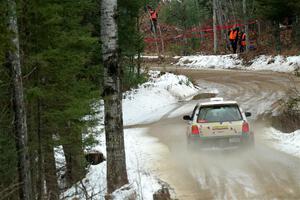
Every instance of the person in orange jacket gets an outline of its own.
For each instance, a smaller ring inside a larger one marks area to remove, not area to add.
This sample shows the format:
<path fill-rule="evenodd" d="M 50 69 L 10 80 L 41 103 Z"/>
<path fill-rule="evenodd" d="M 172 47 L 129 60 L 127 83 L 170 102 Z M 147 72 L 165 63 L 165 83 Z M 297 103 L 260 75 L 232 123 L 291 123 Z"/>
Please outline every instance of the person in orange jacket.
<path fill-rule="evenodd" d="M 246 49 L 246 34 L 243 32 L 241 32 L 240 37 L 240 53 L 244 52 Z"/>
<path fill-rule="evenodd" d="M 236 53 L 237 48 L 237 44 L 239 40 L 239 27 L 238 27 L 231 29 L 228 33 L 229 39 L 232 47 L 233 53 Z"/>
<path fill-rule="evenodd" d="M 157 11 L 152 9 L 148 4 L 147 7 L 147 8 L 150 15 L 150 19 L 151 31 L 154 33 L 158 32 L 157 31 L 157 23 L 158 15 Z"/>

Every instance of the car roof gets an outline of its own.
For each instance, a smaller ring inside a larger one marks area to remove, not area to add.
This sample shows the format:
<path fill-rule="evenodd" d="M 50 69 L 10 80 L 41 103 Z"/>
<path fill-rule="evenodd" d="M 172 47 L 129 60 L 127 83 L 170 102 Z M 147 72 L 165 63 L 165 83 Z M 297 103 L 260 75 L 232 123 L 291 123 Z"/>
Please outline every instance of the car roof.
<path fill-rule="evenodd" d="M 210 101 L 206 102 L 202 102 L 198 103 L 198 106 L 202 106 L 215 105 L 226 105 L 239 104 L 235 101 L 224 101 L 223 98 L 211 98 Z"/>
<path fill-rule="evenodd" d="M 236 104 L 238 103 L 235 101 L 220 101 L 216 102 L 209 102 L 199 103 L 200 106 L 213 105 L 226 105 L 229 104 L 227 105 Z"/>

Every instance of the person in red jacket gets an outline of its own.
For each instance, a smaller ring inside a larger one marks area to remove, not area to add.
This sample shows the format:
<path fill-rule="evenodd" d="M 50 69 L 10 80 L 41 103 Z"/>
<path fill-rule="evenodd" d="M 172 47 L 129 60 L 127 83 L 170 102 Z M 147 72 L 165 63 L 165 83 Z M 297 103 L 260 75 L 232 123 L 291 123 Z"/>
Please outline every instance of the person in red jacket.
<path fill-rule="evenodd" d="M 157 11 L 152 9 L 148 4 L 147 6 L 150 17 L 151 32 L 152 31 L 154 33 L 158 32 L 157 31 L 157 23 L 158 15 Z"/>

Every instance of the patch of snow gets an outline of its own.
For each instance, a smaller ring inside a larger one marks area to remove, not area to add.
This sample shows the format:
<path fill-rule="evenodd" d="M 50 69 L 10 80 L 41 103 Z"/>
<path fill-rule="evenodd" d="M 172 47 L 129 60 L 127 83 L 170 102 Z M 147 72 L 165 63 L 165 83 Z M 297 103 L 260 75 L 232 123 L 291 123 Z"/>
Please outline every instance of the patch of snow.
<path fill-rule="evenodd" d="M 268 128 L 267 131 L 264 132 L 268 133 L 263 138 L 270 142 L 273 147 L 279 150 L 295 156 L 300 157 L 300 130 L 290 133 L 283 133 L 280 131 L 274 128 Z"/>
<path fill-rule="evenodd" d="M 123 187 L 130 189 L 121 190 L 121 189 L 117 191 L 112 195 L 114 200 L 125 199 L 122 197 L 132 194 L 132 191 L 136 191 L 136 195 L 137 199 L 152 200 L 152 196 L 154 192 L 161 188 L 160 180 L 154 176 L 148 168 L 147 162 L 152 159 L 154 159 L 154 157 L 150 155 L 151 149 L 157 145 L 159 145 L 156 139 L 149 137 L 145 134 L 146 129 L 124 129 L 126 158 L 128 178 L 130 184 Z M 70 189 L 61 195 L 61 198 L 72 199 L 76 197 L 80 199 L 87 199 L 84 189 L 85 187 L 86 189 L 88 197 L 92 199 L 104 199 L 106 192 L 106 161 L 98 165 L 90 166 L 89 170 L 85 178 Z M 103 133 L 96 137 L 100 144 L 97 148 L 106 155 L 105 138 L 105 134 Z"/>
<path fill-rule="evenodd" d="M 113 192 L 111 196 L 112 199 L 117 200 L 136 199 L 136 193 L 133 187 L 131 186 L 133 185 L 128 184 L 119 189 Z"/>
<path fill-rule="evenodd" d="M 157 59 L 160 57 L 158 56 L 153 56 L 147 55 L 149 56 L 145 55 L 142 55 L 141 58 L 148 59 Z"/>
<path fill-rule="evenodd" d="M 168 73 L 162 75 L 157 71 L 149 71 L 150 77 L 150 81 L 141 85 L 136 89 L 129 91 L 124 94 L 123 107 L 123 119 L 125 125 L 129 125 L 145 123 L 152 122 L 160 119 L 164 114 L 173 109 L 178 101 L 188 100 L 199 92 L 199 88 L 195 87 L 189 80 L 186 76 L 180 75 L 176 75 Z"/>
<path fill-rule="evenodd" d="M 279 72 L 293 72 L 300 64 L 300 56 L 292 56 L 288 57 L 280 56 L 281 55 L 275 56 L 276 57 L 263 55 L 256 58 L 251 62 L 254 62 L 250 65 L 249 69 L 254 70 L 267 70 Z"/>
<path fill-rule="evenodd" d="M 299 69 L 300 63 L 300 56 L 287 56 L 287 57 L 279 55 L 277 56 L 272 56 L 262 55 L 257 57 L 251 61 L 252 65 L 248 66 L 243 65 L 243 59 L 239 58 L 237 54 L 231 54 L 229 55 L 205 55 L 189 56 L 185 56 L 180 58 L 176 65 L 186 67 L 197 69 L 238 69 L 257 70 L 255 71 L 263 70 L 279 72 L 293 72 L 297 69 Z"/>
<path fill-rule="evenodd" d="M 161 58 L 159 56 L 155 55 L 141 55 L 140 58 L 144 59 L 155 60 Z M 160 56 L 164 58 L 169 58 L 169 56 L 163 55 Z M 137 59 L 138 57 L 138 55 L 135 55 L 134 58 Z"/>
<path fill-rule="evenodd" d="M 241 67 L 242 63 L 242 61 L 238 59 L 238 55 L 236 54 L 233 54 L 229 55 L 205 55 L 189 56 L 185 56 L 181 57 L 176 65 L 193 68 L 200 69 L 229 69 L 234 68 Z"/>

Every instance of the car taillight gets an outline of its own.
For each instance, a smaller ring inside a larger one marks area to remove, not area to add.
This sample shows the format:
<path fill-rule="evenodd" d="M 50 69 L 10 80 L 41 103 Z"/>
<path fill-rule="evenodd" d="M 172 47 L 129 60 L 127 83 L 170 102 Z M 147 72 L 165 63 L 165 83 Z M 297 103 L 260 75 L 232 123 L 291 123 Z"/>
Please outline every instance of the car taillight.
<path fill-rule="evenodd" d="M 249 124 L 246 122 L 244 122 L 242 126 L 242 132 L 247 133 L 249 132 Z"/>
<path fill-rule="evenodd" d="M 192 134 L 195 135 L 199 135 L 200 132 L 198 126 L 197 125 L 193 125 L 192 128 Z"/>

